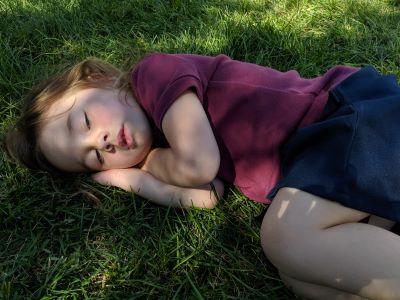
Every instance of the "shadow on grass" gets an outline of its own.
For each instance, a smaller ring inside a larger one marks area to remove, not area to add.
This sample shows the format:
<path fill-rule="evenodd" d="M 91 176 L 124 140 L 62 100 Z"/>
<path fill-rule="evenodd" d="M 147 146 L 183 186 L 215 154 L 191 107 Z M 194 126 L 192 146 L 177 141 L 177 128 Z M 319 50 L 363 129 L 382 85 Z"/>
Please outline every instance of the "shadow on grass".
<path fill-rule="evenodd" d="M 28 176 L 25 182 L 30 191 L 10 187 L 7 197 L 8 201 L 1 204 L 2 233 L 1 244 L 3 296 L 20 298 L 29 295 L 36 299 L 46 296 L 82 296 L 118 298 L 125 299 L 129 297 L 185 298 L 200 295 L 206 298 L 218 298 L 222 295 L 243 298 L 290 295 L 279 281 L 261 252 L 258 239 L 258 227 L 253 222 L 253 216 L 259 212 L 259 206 L 240 203 L 244 198 L 231 199 L 237 203 L 229 204 L 225 201 L 214 211 L 191 210 L 187 211 L 157 207 L 144 200 L 111 188 L 94 187 L 94 193 L 101 198 L 102 203 L 98 207 L 86 194 L 76 193 L 77 187 L 65 187 L 66 181 L 52 183 L 49 177 L 43 176 L 34 179 Z M 7 283 L 9 291 L 4 290 Z"/>
<path fill-rule="evenodd" d="M 398 72 L 400 40 L 397 33 L 400 20 L 400 12 L 396 9 L 383 9 L 379 3 L 343 2 L 336 7 L 330 7 L 326 4 L 316 2 L 314 7 L 307 6 L 301 1 L 287 1 L 286 17 L 282 15 L 282 19 L 271 21 L 271 14 L 281 14 L 283 10 L 277 10 L 272 4 L 269 11 L 261 10 L 259 6 L 255 6 L 253 11 L 238 11 L 244 15 L 253 13 L 258 17 L 244 21 L 240 18 L 231 18 L 227 20 L 225 29 L 226 43 L 220 50 L 221 53 L 226 53 L 235 59 L 249 61 L 283 70 L 295 69 L 305 76 L 316 76 L 324 72 L 334 65 L 341 64 L 360 65 L 371 64 L 383 69 L 382 71 Z M 227 0 L 220 3 L 229 7 L 229 3 L 236 2 Z M 238 13 L 235 9 L 233 13 Z"/>

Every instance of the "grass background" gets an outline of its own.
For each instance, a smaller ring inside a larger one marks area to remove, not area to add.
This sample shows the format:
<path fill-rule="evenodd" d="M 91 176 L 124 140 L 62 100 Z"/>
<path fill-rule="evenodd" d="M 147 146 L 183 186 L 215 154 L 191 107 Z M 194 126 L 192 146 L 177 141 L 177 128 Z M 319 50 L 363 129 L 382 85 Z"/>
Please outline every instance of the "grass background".
<path fill-rule="evenodd" d="M 153 298 L 176 299 L 295 299 L 294 295 L 286 289 L 262 253 L 258 233 L 260 221 L 257 217 L 265 207 L 247 200 L 233 189 L 213 211 L 190 210 L 186 211 L 158 207 L 131 194 L 93 184 L 83 176 L 76 179 L 54 179 L 43 173 L 31 173 L 9 162 L 1 149 L 0 154 L 0 299 L 132 299 Z M 117 65 L 132 64 L 143 55 L 152 51 L 192 53 L 210 55 L 224 53 L 236 59 L 271 66 L 280 70 L 297 69 L 303 76 L 316 76 L 336 64 L 362 65 L 372 64 L 382 72 L 399 75 L 400 55 L 400 12 L 399 1 L 381 0 L 314 0 L 185 0 L 67 0 L 63 1 L 37 0 L 0 0 L 0 125 L 2 131 L 14 121 L 18 113 L 22 96 L 37 82 L 63 67 L 90 56 L 99 57 Z M 86 191 L 90 189 L 96 198 Z"/>

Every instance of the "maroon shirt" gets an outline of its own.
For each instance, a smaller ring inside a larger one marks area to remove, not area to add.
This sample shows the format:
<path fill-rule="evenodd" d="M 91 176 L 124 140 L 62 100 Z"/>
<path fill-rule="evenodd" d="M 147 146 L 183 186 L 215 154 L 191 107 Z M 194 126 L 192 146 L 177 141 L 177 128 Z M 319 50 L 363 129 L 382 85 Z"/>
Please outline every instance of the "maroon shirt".
<path fill-rule="evenodd" d="M 191 89 L 195 92 L 202 103 L 211 125 L 219 147 L 221 158 L 220 168 L 217 177 L 236 186 L 250 199 L 260 202 L 269 203 L 266 195 L 275 186 L 280 174 L 280 148 L 283 142 L 297 129 L 313 122 L 318 119 L 326 103 L 329 90 L 358 69 L 344 66 L 336 66 L 322 76 L 312 79 L 302 79 L 296 71 L 281 72 L 262 66 L 233 60 L 223 55 L 212 57 L 185 54 L 177 55 L 155 53 L 146 57 L 137 65 L 132 74 L 134 96 L 161 134 L 156 134 L 155 143 L 159 145 L 162 138 L 162 120 L 165 113 L 173 102 L 186 90 Z"/>

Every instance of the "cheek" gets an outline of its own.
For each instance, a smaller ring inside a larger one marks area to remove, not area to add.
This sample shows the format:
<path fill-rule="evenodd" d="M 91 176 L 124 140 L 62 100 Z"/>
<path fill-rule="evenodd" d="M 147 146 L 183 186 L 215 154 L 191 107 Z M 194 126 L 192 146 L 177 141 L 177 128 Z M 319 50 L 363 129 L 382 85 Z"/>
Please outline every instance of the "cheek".
<path fill-rule="evenodd" d="M 118 109 L 117 110 L 115 106 L 109 105 L 110 106 L 102 105 L 98 105 L 100 106 L 95 106 L 90 109 L 90 112 L 92 121 L 97 123 L 100 122 L 100 123 L 105 121 L 108 122 L 119 117 L 120 117 L 120 113 Z"/>

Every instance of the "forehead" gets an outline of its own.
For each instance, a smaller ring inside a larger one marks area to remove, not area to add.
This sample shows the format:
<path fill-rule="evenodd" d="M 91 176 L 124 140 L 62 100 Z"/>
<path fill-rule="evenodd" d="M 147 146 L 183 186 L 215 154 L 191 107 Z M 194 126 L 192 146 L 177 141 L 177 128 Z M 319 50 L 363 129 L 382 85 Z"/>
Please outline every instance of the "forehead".
<path fill-rule="evenodd" d="M 70 91 L 51 104 L 47 110 L 43 115 L 41 122 L 42 123 L 42 127 L 46 127 L 48 124 L 56 122 L 59 119 L 66 115 L 73 110 L 78 109 L 87 104 L 96 103 L 96 99 L 99 99 L 99 95 L 101 95 L 104 90 L 96 88 L 89 88 L 81 90 L 74 90 Z"/>
<path fill-rule="evenodd" d="M 42 126 L 46 126 L 47 124 L 52 122 L 61 117 L 68 112 L 74 107 L 77 102 L 78 97 L 81 98 L 80 96 L 83 91 L 70 90 L 50 104 L 46 111 L 44 112 L 41 120 Z"/>
<path fill-rule="evenodd" d="M 86 170 L 82 163 L 80 162 L 69 131 L 67 125 L 68 117 L 70 113 L 76 106 L 78 93 L 71 93 L 62 97 L 50 106 L 44 115 L 38 138 L 38 144 L 42 152 L 49 162 L 58 168 L 65 171 L 78 172 L 84 171 Z"/>

